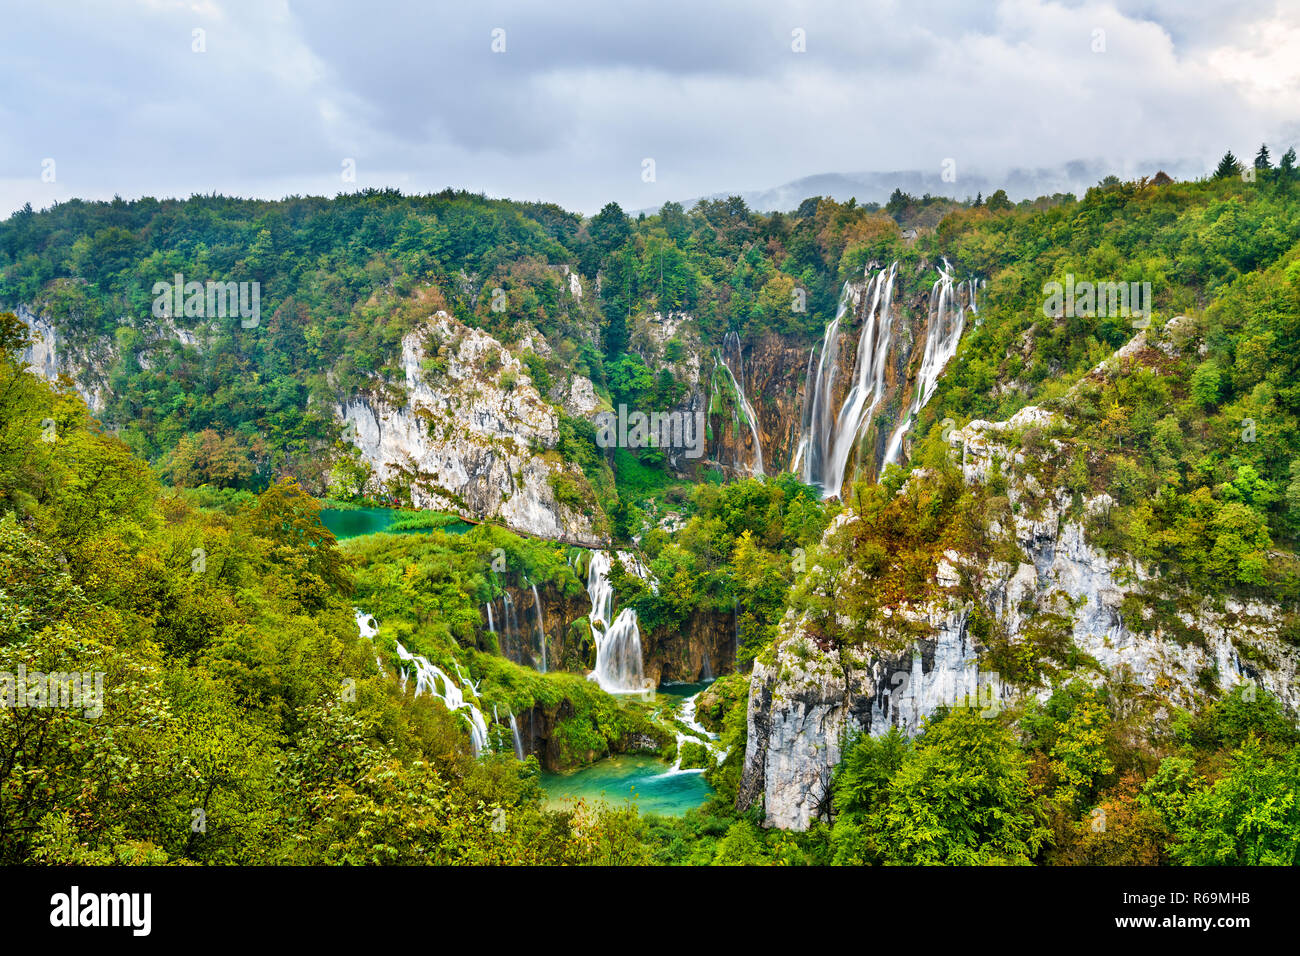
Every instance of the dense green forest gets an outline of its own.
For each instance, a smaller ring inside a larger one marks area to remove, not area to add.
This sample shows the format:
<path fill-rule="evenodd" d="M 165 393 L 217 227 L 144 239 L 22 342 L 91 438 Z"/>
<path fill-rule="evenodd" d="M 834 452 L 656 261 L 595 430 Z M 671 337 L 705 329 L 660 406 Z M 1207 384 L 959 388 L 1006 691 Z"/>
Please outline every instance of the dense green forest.
<path fill-rule="evenodd" d="M 220 198 L 62 203 L 0 222 L 0 306 L 54 315 L 68 348 L 105 357 L 105 407 L 92 417 L 70 382 L 45 383 L 21 363 L 31 332 L 13 313 L 0 312 L 0 672 L 102 672 L 103 715 L 56 707 L 0 707 L 0 863 L 1300 864 L 1300 735 L 1294 715 L 1266 691 L 1205 692 L 1194 708 L 1167 706 L 1124 686 L 1087 683 L 1059 622 L 1041 621 L 1029 645 L 1000 642 L 997 621 L 972 618 L 999 672 L 1031 693 L 994 716 L 940 707 L 920 736 L 850 736 L 827 793 L 834 820 L 798 833 L 762 827 L 762 812 L 735 810 L 747 740 L 748 668 L 770 658 L 783 618 L 803 616 L 826 646 L 898 650 L 864 623 L 934 590 L 937 561 L 949 549 L 1015 563 L 999 531 L 1012 511 L 1004 478 L 968 482 L 946 434 L 976 419 L 1001 420 L 1032 404 L 1058 414 L 1058 424 L 1017 431 L 1011 477 L 1061 491 L 1067 516 L 1086 522 L 1090 540 L 1159 573 L 1128 610 L 1132 627 L 1177 629 L 1193 595 L 1272 602 L 1289 647 L 1300 639 L 1300 179 L 1292 149 L 1275 166 L 1264 151 L 1246 178 L 1231 156 L 1204 182 L 1106 180 L 1086 192 L 1012 204 L 1003 192 L 966 203 L 897 193 L 883 208 L 811 198 L 789 213 L 757 214 L 736 197 L 631 218 L 612 202 L 594 217 L 463 193 L 408 197 L 392 190 L 271 202 Z M 552 349 L 525 357 L 538 390 L 572 373 L 590 377 L 606 402 L 671 408 L 684 384 L 651 371 L 627 343 L 636 318 L 654 311 L 692 314 L 707 349 L 773 332 L 808 352 L 836 310 L 841 287 L 871 263 L 899 262 L 900 297 L 927 290 L 939 255 L 985 280 L 978 314 L 917 424 L 911 461 L 828 501 L 789 474 L 724 482 L 717 471 L 682 477 L 657 452 L 599 449 L 591 421 L 558 412 L 558 455 L 581 468 L 610 520 L 611 544 L 635 549 L 652 577 L 615 563 L 610 582 L 647 632 L 674 633 L 700 615 L 735 622 L 735 667 L 700 695 L 696 715 L 726 756 L 705 770 L 712 797 L 680 818 L 645 815 L 618 801 L 557 809 L 545 800 L 538 757 L 516 760 L 507 744 L 475 754 L 465 714 L 410 689 L 406 651 L 468 681 L 486 713 L 556 712 L 554 761 L 568 769 L 634 750 L 672 761 L 693 731 L 660 704 L 606 693 L 588 679 L 595 640 L 585 617 L 570 622 L 564 657 L 546 674 L 507 659 L 481 612 L 513 587 L 584 601 L 588 550 L 485 524 L 455 534 L 444 516 L 405 516 L 393 531 L 338 542 L 319 520 L 345 450 L 331 406 L 363 388 L 393 387 L 402 336 L 438 308 L 510 345 L 540 331 Z M 154 349 L 153 284 L 177 274 L 259 281 L 263 319 L 255 331 L 219 318 L 204 350 L 171 339 Z M 1067 275 L 1151 283 L 1155 308 L 1145 324 L 1125 316 L 1044 314 L 1044 285 Z M 1117 369 L 1094 370 L 1139 333 L 1146 337 Z M 380 623 L 374 639 L 358 634 L 357 607 Z M 855 581 L 829 599 L 820 585 L 830 579 Z M 568 295 L 567 269 L 579 276 L 585 295 Z"/>

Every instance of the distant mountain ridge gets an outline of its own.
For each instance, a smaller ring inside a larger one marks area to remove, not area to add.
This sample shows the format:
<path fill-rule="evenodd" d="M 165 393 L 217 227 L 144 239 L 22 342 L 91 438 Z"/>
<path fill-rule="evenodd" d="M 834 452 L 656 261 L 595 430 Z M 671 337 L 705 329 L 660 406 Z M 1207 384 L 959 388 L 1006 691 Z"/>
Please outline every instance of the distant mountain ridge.
<path fill-rule="evenodd" d="M 962 200 L 1004 189 L 1013 201 L 1067 192 L 1080 196 L 1106 176 L 1114 174 L 1126 179 L 1154 176 L 1159 169 L 1178 180 L 1196 179 L 1209 173 L 1200 160 L 1167 159 L 1131 163 L 1119 171 L 1114 164 L 1103 160 L 1075 160 L 1056 167 L 1014 168 L 1003 172 L 965 171 L 958 161 L 954 181 L 946 181 L 938 164 L 933 171 L 905 170 L 874 172 L 823 173 L 800 178 L 775 187 L 738 193 L 752 210 L 760 212 L 793 211 L 805 198 L 823 196 L 843 202 L 855 197 L 859 204 L 875 203 L 884 205 L 895 188 L 917 196 L 927 193 Z M 681 201 L 687 209 L 702 199 L 724 199 L 737 193 L 719 192 Z M 653 215 L 661 207 L 655 206 L 635 211 Z"/>

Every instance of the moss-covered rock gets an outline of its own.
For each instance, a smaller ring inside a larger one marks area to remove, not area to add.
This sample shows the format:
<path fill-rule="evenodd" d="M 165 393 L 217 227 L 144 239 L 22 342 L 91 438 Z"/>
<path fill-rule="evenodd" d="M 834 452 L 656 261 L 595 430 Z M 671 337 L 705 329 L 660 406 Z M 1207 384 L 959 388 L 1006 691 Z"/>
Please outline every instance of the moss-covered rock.
<path fill-rule="evenodd" d="M 679 749 L 681 769 L 702 769 L 711 766 L 713 762 L 709 748 L 703 744 L 692 741 L 688 741 L 681 744 Z"/>

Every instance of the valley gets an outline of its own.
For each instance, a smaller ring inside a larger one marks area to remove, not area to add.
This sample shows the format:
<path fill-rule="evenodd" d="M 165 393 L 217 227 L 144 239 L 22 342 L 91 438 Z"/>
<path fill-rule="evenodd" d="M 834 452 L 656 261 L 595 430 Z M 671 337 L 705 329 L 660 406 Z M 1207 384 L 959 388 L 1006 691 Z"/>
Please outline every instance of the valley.
<path fill-rule="evenodd" d="M 105 716 L 90 722 L 56 709 L 6 708 L 0 718 L 0 827 L 6 862 L 701 864 L 1293 864 L 1299 851 L 1300 436 L 1300 189 L 1293 152 L 1249 181 L 1230 171 L 1192 182 L 1106 179 L 1080 196 L 964 201 L 897 194 L 883 207 L 812 196 L 790 212 L 756 213 L 735 197 L 631 217 L 612 202 L 595 215 L 453 191 L 423 196 L 376 189 L 326 198 L 69 201 L 0 222 L 0 671 L 96 667 L 108 675 Z M 154 309 L 155 274 L 255 285 L 259 316 Z M 1050 296 L 1066 280 L 1150 284 L 1138 313 L 1079 308 Z M 198 807 L 211 827 L 196 837 L 186 822 Z"/>

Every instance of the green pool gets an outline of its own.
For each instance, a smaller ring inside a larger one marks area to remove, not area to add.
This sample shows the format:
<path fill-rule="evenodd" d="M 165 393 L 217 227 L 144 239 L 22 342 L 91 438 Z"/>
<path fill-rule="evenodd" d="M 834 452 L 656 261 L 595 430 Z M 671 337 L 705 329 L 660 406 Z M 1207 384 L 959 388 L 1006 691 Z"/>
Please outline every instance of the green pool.
<path fill-rule="evenodd" d="M 321 509 L 320 516 L 322 524 L 340 540 L 374 533 L 385 532 L 397 517 L 404 513 L 398 509 L 382 508 L 331 509 Z M 458 521 L 437 530 L 455 534 L 463 534 L 472 527 L 467 522 Z M 426 533 L 434 529 L 428 527 L 391 532 L 405 534 Z"/>
<path fill-rule="evenodd" d="M 603 800 L 617 807 L 631 800 L 641 812 L 666 816 L 680 816 L 706 802 L 713 792 L 700 771 L 670 771 L 667 764 L 657 758 L 644 756 L 613 756 L 571 774 L 542 773 L 541 784 L 546 793 L 546 805 L 556 808 L 570 807 L 575 800 L 584 799 L 589 802 Z"/>

